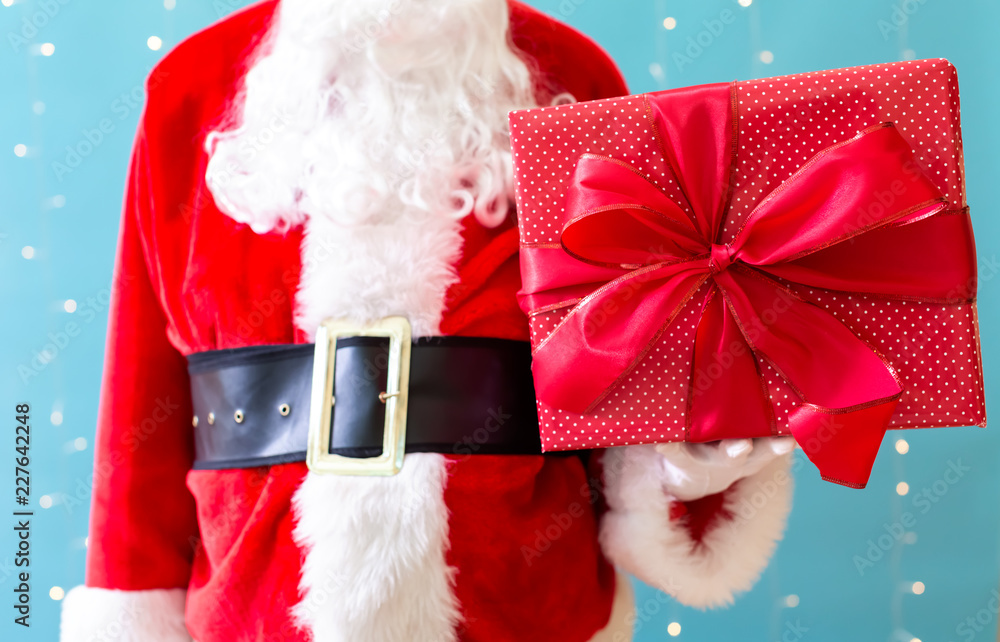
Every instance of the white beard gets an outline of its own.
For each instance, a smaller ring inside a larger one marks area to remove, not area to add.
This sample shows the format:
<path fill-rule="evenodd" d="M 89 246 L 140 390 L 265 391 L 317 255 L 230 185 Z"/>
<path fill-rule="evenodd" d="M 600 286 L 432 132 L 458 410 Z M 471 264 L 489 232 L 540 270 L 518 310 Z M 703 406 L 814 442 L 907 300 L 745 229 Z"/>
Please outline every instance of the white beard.
<path fill-rule="evenodd" d="M 237 128 L 212 133 L 205 142 L 211 156 L 205 177 L 220 210 L 262 234 L 308 221 L 296 322 L 310 337 L 325 317 L 348 317 L 361 322 L 393 314 L 409 315 L 416 336 L 437 333 L 444 293 L 455 278 L 452 268 L 461 246 L 457 221 L 472 212 L 486 226 L 498 225 L 508 214 L 514 195 L 507 120 L 509 110 L 534 106 L 529 69 L 509 44 L 507 0 L 283 0 L 261 56 L 247 72 Z"/>
<path fill-rule="evenodd" d="M 282 0 L 276 23 L 245 78 L 245 90 L 231 114 L 233 128 L 212 132 L 205 141 L 211 159 L 205 176 L 219 208 L 260 233 L 300 223 L 307 217 L 322 216 L 342 224 L 378 223 L 428 212 L 459 219 L 472 211 L 485 225 L 496 225 L 506 216 L 512 197 L 512 174 L 506 118 L 509 110 L 534 106 L 530 72 L 508 43 L 506 0 Z"/>

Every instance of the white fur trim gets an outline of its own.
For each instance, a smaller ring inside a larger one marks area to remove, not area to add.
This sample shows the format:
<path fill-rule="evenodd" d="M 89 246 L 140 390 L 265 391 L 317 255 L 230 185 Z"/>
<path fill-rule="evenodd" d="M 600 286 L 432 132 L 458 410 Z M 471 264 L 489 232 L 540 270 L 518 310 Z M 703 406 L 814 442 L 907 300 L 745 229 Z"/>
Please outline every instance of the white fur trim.
<path fill-rule="evenodd" d="M 78 586 L 68 592 L 63 601 L 62 608 L 60 642 L 191 642 L 184 620 L 186 590 L 182 589 L 166 589 L 127 591 Z"/>
<path fill-rule="evenodd" d="M 431 453 L 409 453 L 399 475 L 388 477 L 357 477 L 309 474 L 296 493 L 294 501 L 299 517 L 294 536 L 307 551 L 300 586 L 305 595 L 294 611 L 298 621 L 310 629 L 314 640 L 327 642 L 449 642 L 456 640 L 455 627 L 461 616 L 451 587 L 453 571 L 446 565 L 445 554 L 448 538 L 448 512 L 442 495 L 447 476 L 447 461 L 442 455 Z"/>
<path fill-rule="evenodd" d="M 414 337 L 438 334 L 445 291 L 458 278 L 452 266 L 457 262 L 462 242 L 459 221 L 444 215 L 411 211 L 387 223 L 343 226 L 323 217 L 312 217 L 307 220 L 302 252 L 303 268 L 297 300 L 296 323 L 312 337 L 322 319 L 346 317 L 358 322 L 368 322 L 392 315 L 404 315 L 410 320 Z"/>
<path fill-rule="evenodd" d="M 439 454 L 407 454 L 401 473 L 390 478 L 308 475 L 294 497 L 297 520 L 295 538 L 306 551 L 299 588 L 304 597 L 294 612 L 299 622 L 311 630 L 314 639 L 323 642 L 452 642 L 460 613 L 452 589 L 453 572 L 444 559 L 448 543 L 448 514 L 443 495 L 447 480 L 446 459 Z M 460 221 L 446 216 L 410 212 L 385 224 L 343 226 L 323 217 L 307 218 L 303 250 L 303 271 L 297 299 L 296 324 L 312 337 L 321 320 L 330 317 L 366 322 L 396 314 L 408 317 L 414 337 L 438 334 L 445 292 L 457 278 L 453 268 L 461 248 Z"/>
<path fill-rule="evenodd" d="M 615 594 L 610 617 L 607 625 L 596 633 L 588 642 L 628 642 L 633 639 L 633 623 L 635 619 L 636 611 L 633 592 L 629 578 L 623 572 L 617 572 L 616 578 Z"/>
<path fill-rule="evenodd" d="M 296 539 L 306 551 L 300 586 L 303 598 L 295 611 L 296 618 L 320 642 L 452 642 L 460 615 L 452 587 L 453 571 L 444 560 L 448 542 L 448 514 L 443 495 L 447 480 L 446 459 L 439 454 L 408 453 L 401 472 L 393 477 L 348 477 L 309 474 L 295 494 Z M 445 291 L 457 278 L 452 267 L 461 248 L 460 221 L 447 217 L 411 213 L 385 224 L 342 226 L 322 217 L 307 218 L 303 252 L 303 271 L 297 299 L 297 325 L 312 337 L 323 318 L 349 318 L 362 323 L 397 314 L 408 317 L 415 337 L 438 334 Z"/>
<path fill-rule="evenodd" d="M 406 455 L 401 473 L 391 477 L 348 477 L 308 474 L 294 497 L 297 520 L 294 536 L 306 552 L 300 584 L 303 599 L 294 611 L 297 619 L 320 642 L 452 642 L 460 614 L 452 588 L 454 572 L 444 560 L 448 542 L 448 513 L 443 496 L 447 478 L 447 460 L 439 454 L 416 453 Z M 461 251 L 461 223 L 456 217 L 409 208 L 375 222 L 345 225 L 323 216 L 307 217 L 302 252 L 303 269 L 296 301 L 296 324 L 311 338 L 324 318 L 347 318 L 363 323 L 396 314 L 408 317 L 414 337 L 438 335 L 446 290 L 458 278 L 453 267 Z"/>
<path fill-rule="evenodd" d="M 701 544 L 696 546 L 681 523 L 668 517 L 672 499 L 664 490 L 659 455 L 653 446 L 630 446 L 606 450 L 604 455 L 605 493 L 610 510 L 603 517 L 600 537 L 605 554 L 617 565 L 645 582 L 670 594 L 683 603 L 700 608 L 724 606 L 733 603 L 735 594 L 749 590 L 758 579 L 783 534 L 792 496 L 791 455 L 781 456 L 755 474 L 738 481 L 726 497 L 725 508 L 733 515 L 732 519 L 721 519 L 704 534 Z"/>

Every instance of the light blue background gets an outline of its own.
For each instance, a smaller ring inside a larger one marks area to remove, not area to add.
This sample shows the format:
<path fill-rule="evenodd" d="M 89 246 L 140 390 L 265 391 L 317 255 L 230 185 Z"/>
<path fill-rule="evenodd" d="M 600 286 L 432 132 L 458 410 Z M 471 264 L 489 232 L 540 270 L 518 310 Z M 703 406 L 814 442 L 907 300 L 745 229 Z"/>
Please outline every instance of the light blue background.
<path fill-rule="evenodd" d="M 59 603 L 48 596 L 51 586 L 69 588 L 82 581 L 93 436 L 103 352 L 107 299 L 128 153 L 140 109 L 127 95 L 139 90 L 150 67 L 181 38 L 246 4 L 238 0 L 176 0 L 176 9 L 166 10 L 161 0 L 20 0 L 10 7 L 0 6 L 0 299 L 3 311 L 0 332 L 0 417 L 11 423 L 15 402 L 28 401 L 33 405 L 33 624 L 29 634 L 13 624 L 13 518 L 0 518 L 0 640 L 56 640 Z M 681 623 L 680 640 L 796 641 L 891 640 L 995 640 L 998 567 L 1000 435 L 989 429 L 908 431 L 909 453 L 901 456 L 892 447 L 899 434 L 888 436 L 867 491 L 855 491 L 822 482 L 809 463 L 799 466 L 794 509 L 785 539 L 759 585 L 727 610 L 703 612 L 685 608 L 640 586 L 638 640 L 666 640 L 668 622 Z M 913 58 L 948 57 L 959 69 L 968 187 L 980 257 L 980 313 L 990 412 L 997 402 L 997 254 L 1000 231 L 994 196 L 1000 145 L 997 74 L 1000 3 L 984 0 L 909 0 L 902 4 L 885 0 L 754 0 L 747 9 L 730 0 L 677 2 L 633 0 L 534 0 L 533 4 L 590 34 L 617 59 L 634 92 Z M 898 543 L 862 574 L 854 561 L 907 510 L 916 515 L 915 544 Z M 60 177 L 52 167 L 107 117 L 114 126 L 73 171 Z M 13 423 L 0 435 L 0 505 L 13 505 Z M 727 8 L 735 19 L 696 56 L 685 62 L 673 57 Z M 25 380 L 19 372 L 71 321 L 79 325 L 80 333 Z M 936 483 L 947 491 L 923 513 L 913 497 Z M 952 485 L 941 485 L 950 462 L 960 462 L 969 471 Z M 26 18 L 45 24 L 17 43 Z M 161 51 L 150 51 L 146 39 L 155 35 L 164 41 Z M 958 629 L 966 618 L 979 616 L 979 629 Z M 908 592 L 913 580 L 927 585 L 922 596 Z M 75 314 L 62 310 L 66 298 L 79 302 Z M 54 43 L 54 56 L 40 55 L 40 44 Z M 896 495 L 897 482 L 910 484 L 909 496 Z M 23 246 L 35 247 L 33 260 L 22 259 Z M 64 413 L 60 426 L 49 420 L 54 409 Z M 667 31 L 662 22 L 674 16 L 677 28 Z M 770 65 L 760 61 L 764 49 L 774 54 Z M 24 158 L 13 153 L 17 144 L 28 146 Z M 44 494 L 54 503 L 47 510 L 38 504 Z M 798 596 L 798 606 L 787 607 L 788 595 Z"/>

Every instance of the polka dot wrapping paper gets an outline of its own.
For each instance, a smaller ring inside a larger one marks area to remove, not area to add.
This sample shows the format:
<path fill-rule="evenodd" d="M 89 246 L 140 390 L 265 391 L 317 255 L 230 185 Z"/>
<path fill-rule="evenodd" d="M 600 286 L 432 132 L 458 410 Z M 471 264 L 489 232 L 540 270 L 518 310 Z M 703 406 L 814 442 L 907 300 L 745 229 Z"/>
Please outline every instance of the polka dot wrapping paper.
<path fill-rule="evenodd" d="M 965 199 L 957 73 L 946 60 L 921 60 L 802 74 L 735 83 L 736 147 L 729 206 L 719 232 L 719 242 L 730 243 L 757 205 L 824 148 L 848 141 L 864 130 L 890 120 L 910 146 L 921 169 L 948 201 L 945 208 L 969 219 Z M 820 289 L 788 281 L 785 285 L 801 298 L 821 307 L 879 352 L 894 369 L 903 392 L 889 425 L 895 428 L 985 425 L 985 407 L 973 279 L 954 285 L 954 296 L 945 302 L 931 302 Z M 660 141 L 646 114 L 643 96 L 626 97 L 513 112 L 510 117 L 521 249 L 559 246 L 572 174 L 583 154 L 607 156 L 627 164 L 677 203 L 684 203 L 679 182 L 662 152 Z M 686 440 L 686 414 L 695 374 L 693 366 L 695 334 L 710 281 L 687 302 L 639 361 L 595 406 L 580 414 L 538 403 L 543 450 L 567 450 Z M 767 362 L 759 359 L 758 367 L 774 412 L 770 430 L 759 435 L 789 434 L 788 413 L 803 402 L 791 384 Z M 530 310 L 531 342 L 536 349 L 571 311 L 572 305 Z M 745 436 L 734 426 L 734 436 Z"/>

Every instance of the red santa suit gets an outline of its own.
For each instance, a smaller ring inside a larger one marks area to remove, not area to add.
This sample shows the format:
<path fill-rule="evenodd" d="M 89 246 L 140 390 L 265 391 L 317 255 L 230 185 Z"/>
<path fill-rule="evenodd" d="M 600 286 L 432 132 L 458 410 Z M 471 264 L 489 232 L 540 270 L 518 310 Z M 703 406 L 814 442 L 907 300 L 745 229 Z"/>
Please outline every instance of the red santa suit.
<path fill-rule="evenodd" d="M 400 474 L 383 478 L 315 475 L 301 462 L 232 470 L 192 470 L 192 404 L 185 356 L 205 351 L 268 344 L 309 343 L 322 317 L 407 315 L 418 333 L 528 340 L 527 321 L 514 296 L 520 286 L 515 215 L 490 228 L 471 215 L 432 226 L 407 221 L 372 232 L 334 233 L 310 219 L 285 230 L 260 233 L 222 213 L 206 185 L 205 135 L 220 123 L 239 94 L 241 78 L 277 9 L 273 0 L 249 7 L 183 41 L 158 64 L 147 81 L 148 100 L 135 138 L 121 226 L 97 436 L 86 584 L 68 593 L 63 609 L 62 640 L 266 641 L 571 642 L 630 639 L 630 587 L 613 563 L 690 604 L 703 607 L 725 604 L 754 582 L 780 538 L 790 503 L 787 456 L 774 459 L 718 493 L 673 492 L 671 460 L 653 446 L 608 450 L 601 466 L 568 456 L 408 454 Z M 509 4 L 510 40 L 530 63 L 540 104 L 564 92 L 581 101 L 626 94 L 625 82 L 609 57 L 586 36 L 520 3 Z M 373 293 L 351 292 L 356 310 L 332 293 L 339 285 L 371 278 L 366 268 L 380 275 Z"/>

